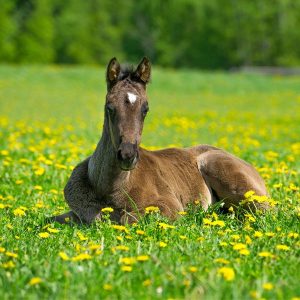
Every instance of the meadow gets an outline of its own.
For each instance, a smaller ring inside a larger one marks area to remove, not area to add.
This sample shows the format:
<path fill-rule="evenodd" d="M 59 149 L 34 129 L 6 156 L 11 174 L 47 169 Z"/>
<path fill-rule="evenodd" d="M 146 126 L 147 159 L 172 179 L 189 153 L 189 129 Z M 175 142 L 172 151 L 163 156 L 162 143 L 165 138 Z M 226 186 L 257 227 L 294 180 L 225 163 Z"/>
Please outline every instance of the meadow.
<path fill-rule="evenodd" d="M 204 143 L 211 144 L 225 149 L 254 164 L 266 181 L 274 208 L 265 214 L 244 212 L 221 214 L 217 205 L 204 212 L 197 203 L 181 213 L 178 220 L 172 224 L 152 208 L 138 224 L 119 226 L 109 221 L 109 209 L 104 212 L 105 218 L 89 227 L 47 224 L 45 218 L 68 209 L 63 197 L 63 189 L 73 167 L 92 152 L 101 135 L 105 94 L 104 69 L 95 67 L 26 66 L 20 67 L 2 65 L 0 69 L 0 289 L 1 299 L 290 299 L 300 299 L 300 175 L 300 77 L 265 76 L 254 74 L 238 74 L 154 69 L 152 82 L 148 89 L 150 111 L 146 119 L 142 142 L 144 147 L 153 150 L 165 147 L 182 147 Z"/>

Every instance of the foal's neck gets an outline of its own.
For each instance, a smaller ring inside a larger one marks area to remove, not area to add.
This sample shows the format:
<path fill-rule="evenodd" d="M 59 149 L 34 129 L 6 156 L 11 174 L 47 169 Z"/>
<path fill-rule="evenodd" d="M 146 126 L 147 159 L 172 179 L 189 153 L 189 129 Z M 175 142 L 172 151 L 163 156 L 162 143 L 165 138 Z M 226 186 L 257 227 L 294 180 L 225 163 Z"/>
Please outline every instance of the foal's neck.
<path fill-rule="evenodd" d="M 113 143 L 112 143 L 107 120 L 105 120 L 104 123 L 102 136 L 93 154 L 90 158 L 88 168 L 88 173 L 89 179 L 91 183 L 96 190 L 99 197 L 108 196 L 120 190 L 124 186 L 126 182 L 129 177 L 130 172 L 126 171 L 122 171 L 117 164 L 116 157 L 116 150 L 114 147 Z"/>

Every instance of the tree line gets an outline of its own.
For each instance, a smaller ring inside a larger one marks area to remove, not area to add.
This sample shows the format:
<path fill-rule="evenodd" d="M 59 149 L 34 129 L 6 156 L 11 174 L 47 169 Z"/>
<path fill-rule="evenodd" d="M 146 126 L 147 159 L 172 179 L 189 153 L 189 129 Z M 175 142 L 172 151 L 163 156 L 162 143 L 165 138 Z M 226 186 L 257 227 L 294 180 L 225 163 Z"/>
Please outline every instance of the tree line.
<path fill-rule="evenodd" d="M 234 66 L 253 65 L 293 66 L 300 65 L 300 1 L 290 0 L 162 0 L 141 1 L 125 0 L 0 0 L 0 62 L 13 63 L 101 64 L 105 64 L 113 56 L 117 56 L 120 60 L 135 61 L 146 54 L 154 63 L 162 66 L 213 69 L 226 69 Z"/>

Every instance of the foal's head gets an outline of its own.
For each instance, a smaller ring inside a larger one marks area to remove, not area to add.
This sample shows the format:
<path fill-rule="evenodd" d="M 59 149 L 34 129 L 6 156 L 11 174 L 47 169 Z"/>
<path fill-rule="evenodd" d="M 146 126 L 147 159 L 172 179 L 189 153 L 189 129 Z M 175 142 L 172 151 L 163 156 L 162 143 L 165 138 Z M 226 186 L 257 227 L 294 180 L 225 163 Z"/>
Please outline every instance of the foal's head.
<path fill-rule="evenodd" d="M 106 74 L 107 88 L 107 92 L 105 108 L 105 115 L 112 144 L 116 153 L 116 158 L 121 169 L 126 170 L 130 170 L 134 168 L 138 160 L 139 155 L 138 150 L 138 145 L 140 144 L 142 131 L 143 127 L 144 119 L 148 111 L 148 103 L 146 93 L 146 86 L 150 79 L 151 68 L 149 60 L 144 57 L 136 69 L 128 67 L 122 68 L 116 58 L 111 59 L 108 65 Z"/>

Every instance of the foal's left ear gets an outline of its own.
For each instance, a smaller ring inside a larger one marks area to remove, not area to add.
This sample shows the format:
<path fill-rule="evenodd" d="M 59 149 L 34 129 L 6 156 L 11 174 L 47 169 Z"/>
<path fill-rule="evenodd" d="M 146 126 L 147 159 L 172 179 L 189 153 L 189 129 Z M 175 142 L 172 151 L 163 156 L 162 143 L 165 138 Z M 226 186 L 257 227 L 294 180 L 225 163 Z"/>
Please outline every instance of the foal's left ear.
<path fill-rule="evenodd" d="M 145 84 L 146 84 L 150 81 L 151 73 L 151 65 L 149 59 L 146 57 L 144 57 L 139 64 L 137 68 L 134 73 L 134 75 L 137 79 L 141 81 Z"/>
<path fill-rule="evenodd" d="M 121 68 L 119 63 L 117 59 L 115 57 L 111 59 L 107 67 L 106 76 L 107 86 L 109 90 L 116 81 L 117 81 L 120 71 Z"/>

